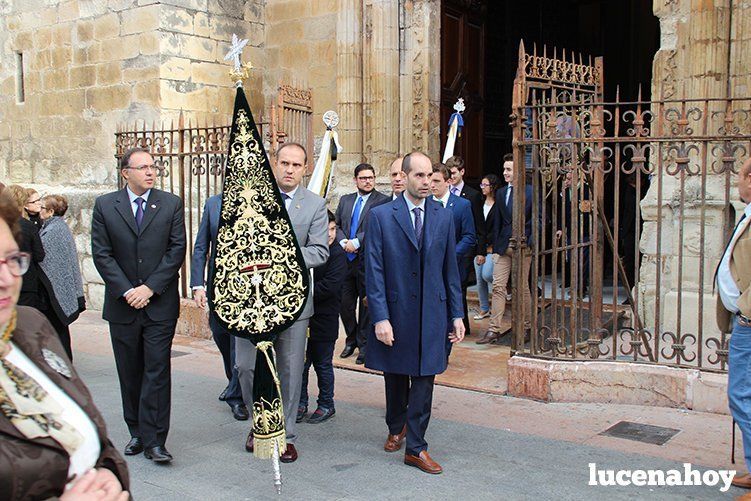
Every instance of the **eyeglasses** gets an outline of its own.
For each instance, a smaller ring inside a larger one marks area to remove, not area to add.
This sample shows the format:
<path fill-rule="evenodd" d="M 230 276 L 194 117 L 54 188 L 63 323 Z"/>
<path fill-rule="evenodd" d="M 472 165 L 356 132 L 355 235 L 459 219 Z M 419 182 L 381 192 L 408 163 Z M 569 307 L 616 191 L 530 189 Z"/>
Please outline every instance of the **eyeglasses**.
<path fill-rule="evenodd" d="M 31 200 L 27 201 L 27 204 L 32 204 L 39 203 L 41 201 L 41 197 L 35 200 Z"/>
<path fill-rule="evenodd" d="M 360 176 L 362 177 L 357 177 L 357 180 L 360 181 L 371 181 L 375 180 L 375 177 L 373 176 Z"/>
<path fill-rule="evenodd" d="M 145 170 L 154 172 L 158 172 L 159 171 L 159 167 L 153 164 L 149 165 L 142 165 L 131 167 L 132 166 L 127 167 L 128 169 L 135 170 L 140 172 Z"/>
<path fill-rule="evenodd" d="M 5 259 L 0 259 L 0 265 L 6 264 L 11 274 L 17 277 L 21 277 L 28 269 L 30 264 L 30 254 L 25 252 L 16 252 L 6 255 Z"/>

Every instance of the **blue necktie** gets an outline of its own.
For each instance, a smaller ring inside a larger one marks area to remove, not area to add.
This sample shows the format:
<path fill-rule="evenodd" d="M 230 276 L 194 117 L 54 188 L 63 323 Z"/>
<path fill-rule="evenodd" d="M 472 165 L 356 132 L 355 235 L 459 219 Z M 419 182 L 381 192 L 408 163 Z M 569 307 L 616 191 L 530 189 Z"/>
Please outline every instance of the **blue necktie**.
<path fill-rule="evenodd" d="M 137 227 L 140 230 L 143 219 L 144 213 L 143 202 L 144 204 L 144 198 L 138 197 L 134 200 L 137 205 L 135 216 Z"/>
<path fill-rule="evenodd" d="M 350 241 L 356 237 L 360 215 L 361 214 L 363 198 L 358 195 L 352 215 L 349 236 Z M 355 259 L 356 255 L 355 253 L 347 253 L 347 257 L 350 262 Z"/>
<path fill-rule="evenodd" d="M 416 207 L 413 209 L 414 217 L 414 227 L 416 239 L 418 244 L 418 249 L 421 245 L 422 236 L 423 230 L 423 223 L 421 217 L 422 208 Z"/>

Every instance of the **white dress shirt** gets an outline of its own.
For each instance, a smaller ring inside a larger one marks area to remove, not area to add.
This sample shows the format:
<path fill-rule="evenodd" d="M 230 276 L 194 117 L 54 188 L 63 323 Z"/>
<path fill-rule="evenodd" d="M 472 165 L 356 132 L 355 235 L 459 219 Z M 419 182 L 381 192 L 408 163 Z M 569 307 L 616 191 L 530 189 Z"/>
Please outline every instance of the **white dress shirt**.
<path fill-rule="evenodd" d="M 739 309 L 737 302 L 741 294 L 730 271 L 730 260 L 735 244 L 751 222 L 751 203 L 744 210 L 745 218 L 742 223 L 738 225 L 724 254 L 719 266 L 717 274 L 717 286 L 720 297 L 727 311 L 734 313 L 738 313 Z"/>
<path fill-rule="evenodd" d="M 49 397 L 61 406 L 63 410 L 60 418 L 78 431 L 83 438 L 82 443 L 69 459 L 70 463 L 68 472 L 69 476 L 78 475 L 83 475 L 95 466 L 101 451 L 101 446 L 97 429 L 91 419 L 77 403 L 71 398 L 58 386 L 32 361 L 11 341 L 11 351 L 5 356 L 8 361 L 23 371 L 46 391 Z M 41 476 L 45 473 L 40 471 Z"/>
<path fill-rule="evenodd" d="M 436 201 L 442 204 L 444 208 L 448 208 L 448 201 L 450 197 L 452 191 L 448 190 L 447 190 L 443 197 L 439 198 L 434 195 L 433 198 Z"/>

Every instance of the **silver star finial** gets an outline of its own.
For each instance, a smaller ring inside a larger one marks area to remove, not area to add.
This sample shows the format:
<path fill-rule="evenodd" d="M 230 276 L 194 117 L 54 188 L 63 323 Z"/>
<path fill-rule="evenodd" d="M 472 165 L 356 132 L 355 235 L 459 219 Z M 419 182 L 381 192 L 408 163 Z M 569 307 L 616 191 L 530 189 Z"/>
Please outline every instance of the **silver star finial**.
<path fill-rule="evenodd" d="M 243 49 L 248 43 L 249 39 L 241 39 L 235 34 L 233 34 L 232 39 L 232 45 L 229 51 L 224 58 L 224 60 L 228 60 L 232 59 L 234 64 L 234 71 L 241 71 L 242 69 L 241 57 Z"/>
<path fill-rule="evenodd" d="M 459 98 L 453 107 L 454 110 L 459 113 L 462 114 L 465 110 L 466 109 L 463 98 Z"/>

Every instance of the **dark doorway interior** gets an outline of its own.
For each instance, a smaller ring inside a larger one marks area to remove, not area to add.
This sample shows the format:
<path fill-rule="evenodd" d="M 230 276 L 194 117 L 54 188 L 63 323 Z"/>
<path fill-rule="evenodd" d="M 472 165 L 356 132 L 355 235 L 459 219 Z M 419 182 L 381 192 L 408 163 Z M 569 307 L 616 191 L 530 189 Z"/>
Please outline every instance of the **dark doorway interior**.
<path fill-rule="evenodd" d="M 467 107 L 465 114 L 465 127 L 455 152 L 465 157 L 468 181 L 477 183 L 484 173 L 499 173 L 502 156 L 511 149 L 511 129 L 508 124 L 511 107 L 511 92 L 517 65 L 519 41 L 523 39 L 528 51 L 536 44 L 539 53 L 545 44 L 551 56 L 553 48 L 594 56 L 604 56 L 605 100 L 613 99 L 619 86 L 622 100 L 636 99 L 640 84 L 644 100 L 650 97 L 653 56 L 659 48 L 659 23 L 652 11 L 653 0 L 527 0 L 520 2 L 487 0 L 483 1 L 442 0 L 441 153 L 444 145 L 452 107 L 458 97 L 464 97 Z"/>

